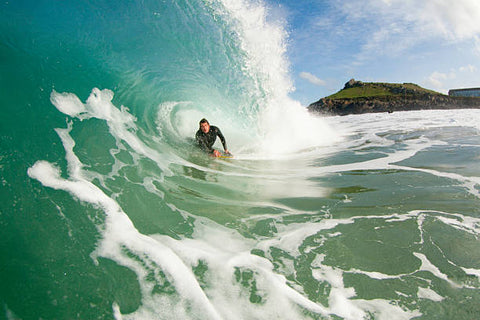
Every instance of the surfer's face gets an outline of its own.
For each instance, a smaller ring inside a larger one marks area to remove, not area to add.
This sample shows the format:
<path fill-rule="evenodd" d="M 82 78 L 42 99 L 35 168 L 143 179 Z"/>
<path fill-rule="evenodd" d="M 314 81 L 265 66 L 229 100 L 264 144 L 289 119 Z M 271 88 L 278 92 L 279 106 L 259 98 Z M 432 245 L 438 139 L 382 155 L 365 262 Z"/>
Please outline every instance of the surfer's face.
<path fill-rule="evenodd" d="M 207 133 L 209 132 L 210 126 L 208 123 L 204 122 L 205 123 L 201 123 L 200 126 L 202 132 Z"/>

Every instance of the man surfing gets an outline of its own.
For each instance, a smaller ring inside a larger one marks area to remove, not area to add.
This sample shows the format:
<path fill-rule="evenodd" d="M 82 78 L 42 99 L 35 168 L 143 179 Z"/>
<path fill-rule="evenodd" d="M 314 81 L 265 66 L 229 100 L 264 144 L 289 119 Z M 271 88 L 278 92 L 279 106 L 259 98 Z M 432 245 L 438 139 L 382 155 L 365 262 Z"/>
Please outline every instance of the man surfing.
<path fill-rule="evenodd" d="M 215 157 L 219 157 L 222 156 L 221 152 L 213 148 L 213 146 L 216 140 L 217 136 L 219 137 L 224 149 L 226 155 L 231 155 L 227 148 L 226 141 L 223 135 L 218 127 L 209 124 L 208 120 L 204 118 L 199 121 L 199 129 L 196 133 L 195 137 L 198 144 L 201 149 Z"/>

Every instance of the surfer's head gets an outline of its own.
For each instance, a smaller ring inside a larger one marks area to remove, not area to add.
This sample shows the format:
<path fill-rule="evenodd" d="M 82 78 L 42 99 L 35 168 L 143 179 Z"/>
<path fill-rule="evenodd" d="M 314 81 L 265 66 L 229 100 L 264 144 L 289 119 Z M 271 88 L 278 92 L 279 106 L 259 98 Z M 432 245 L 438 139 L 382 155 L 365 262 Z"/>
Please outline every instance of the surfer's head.
<path fill-rule="evenodd" d="M 200 129 L 202 132 L 207 133 L 208 133 L 210 129 L 210 125 L 207 119 L 203 118 L 204 119 L 201 119 L 199 123 Z"/>

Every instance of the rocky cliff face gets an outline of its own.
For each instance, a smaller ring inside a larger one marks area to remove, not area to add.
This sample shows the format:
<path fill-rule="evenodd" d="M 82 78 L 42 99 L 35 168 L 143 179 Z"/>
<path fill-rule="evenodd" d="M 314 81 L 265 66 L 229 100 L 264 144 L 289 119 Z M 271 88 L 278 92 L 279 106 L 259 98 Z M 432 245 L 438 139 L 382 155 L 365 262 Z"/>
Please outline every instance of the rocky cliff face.
<path fill-rule="evenodd" d="M 396 85 L 392 84 L 367 83 L 367 84 L 352 79 L 345 84 L 344 90 L 355 88 L 361 88 L 367 95 L 361 96 L 348 97 L 348 94 L 339 94 L 343 91 L 329 97 L 323 98 L 311 104 L 307 109 L 314 113 L 333 115 L 343 115 L 382 112 L 388 112 L 418 110 L 433 109 L 459 109 L 480 108 L 480 98 L 460 97 L 452 97 L 426 90 L 413 84 Z M 372 96 L 368 94 L 374 85 L 377 92 L 379 88 L 383 89 L 386 93 Z"/>

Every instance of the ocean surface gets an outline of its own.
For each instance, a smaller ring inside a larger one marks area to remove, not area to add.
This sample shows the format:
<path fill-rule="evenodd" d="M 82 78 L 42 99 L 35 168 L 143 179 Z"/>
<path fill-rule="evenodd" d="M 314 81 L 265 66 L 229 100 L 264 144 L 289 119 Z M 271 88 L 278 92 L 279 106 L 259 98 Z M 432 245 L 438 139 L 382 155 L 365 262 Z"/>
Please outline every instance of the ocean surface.
<path fill-rule="evenodd" d="M 284 23 L 273 18 L 265 4 L 253 0 L 31 1 L 15 0 L 0 3 L 0 174 L 0 319 L 459 319 L 479 319 L 480 308 L 480 110 L 420 111 L 333 117 L 314 117 L 288 95 L 293 91 L 286 52 L 289 38 Z M 191 141 L 203 116 L 223 131 L 234 159 L 213 159 L 199 151 Z"/>

